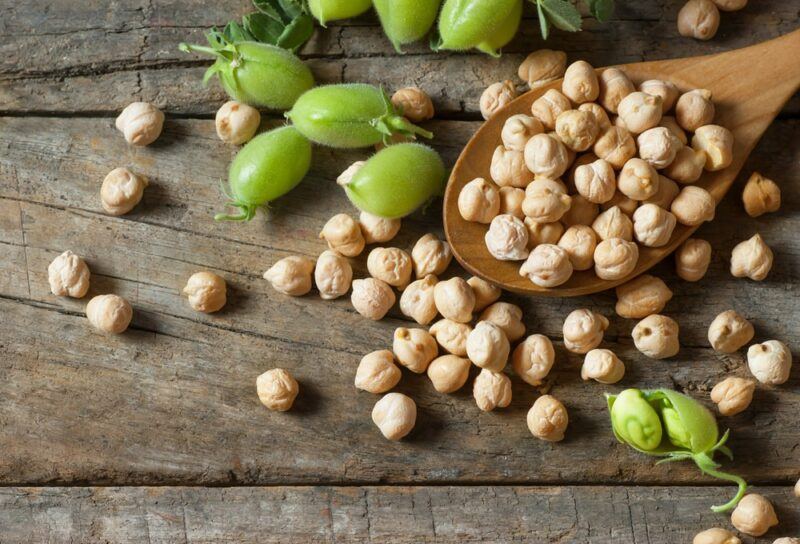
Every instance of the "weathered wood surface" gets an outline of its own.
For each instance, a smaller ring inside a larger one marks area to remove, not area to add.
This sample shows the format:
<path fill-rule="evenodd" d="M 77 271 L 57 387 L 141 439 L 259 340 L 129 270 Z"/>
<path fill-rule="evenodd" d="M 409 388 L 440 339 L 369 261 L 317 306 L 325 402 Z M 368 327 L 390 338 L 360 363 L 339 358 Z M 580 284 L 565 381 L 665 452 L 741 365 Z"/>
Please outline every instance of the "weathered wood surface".
<path fill-rule="evenodd" d="M 707 507 L 727 491 L 720 487 L 656 487 L 448 487 L 300 487 L 172 488 L 150 487 L 114 488 L 0 488 L 0 521 L 4 541 L 24 543 L 56 542 L 95 543 L 267 543 L 301 542 L 307 544 L 338 543 L 504 543 L 517 542 L 619 544 L 642 543 L 657 544 L 689 543 L 697 532 L 715 526 L 728 527 L 728 516 L 712 513 Z M 781 524 L 759 540 L 743 536 L 744 543 L 772 542 L 776 537 L 800 535 L 800 515 L 796 498 L 785 488 L 756 489 L 774 501 Z"/>

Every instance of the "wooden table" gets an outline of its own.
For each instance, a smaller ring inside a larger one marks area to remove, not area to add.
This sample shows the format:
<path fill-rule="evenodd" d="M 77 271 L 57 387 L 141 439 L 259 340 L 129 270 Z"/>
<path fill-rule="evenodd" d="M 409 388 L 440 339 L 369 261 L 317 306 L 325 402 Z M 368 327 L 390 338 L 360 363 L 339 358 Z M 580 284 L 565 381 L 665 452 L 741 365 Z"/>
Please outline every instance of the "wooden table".
<path fill-rule="evenodd" d="M 529 331 L 546 334 L 557 343 L 557 365 L 546 386 L 567 404 L 571 421 L 565 442 L 553 445 L 532 438 L 524 416 L 539 392 L 515 379 L 511 407 L 486 414 L 476 408 L 469 386 L 453 395 L 436 394 L 426 377 L 405 373 L 398 390 L 413 396 L 419 407 L 418 425 L 406 441 L 384 441 L 369 418 L 376 397 L 353 388 L 354 369 L 363 353 L 390 346 L 393 328 L 409 324 L 396 309 L 381 323 L 361 319 L 346 298 L 326 303 L 313 294 L 299 299 L 278 295 L 260 276 L 275 260 L 291 254 L 318 255 L 325 245 L 316 235 L 330 215 L 353 210 L 333 180 L 348 165 L 368 152 L 316 149 L 312 173 L 297 189 L 274 204 L 270 219 L 244 224 L 216 224 L 210 217 L 222 205 L 218 185 L 235 150 L 218 141 L 211 117 L 225 98 L 216 84 L 203 88 L 199 80 L 208 62 L 177 51 L 180 40 L 202 41 L 203 30 L 249 10 L 248 1 L 152 0 L 21 2 L 0 5 L 0 482 L 0 542 L 503 542 L 684 543 L 699 529 L 730 524 L 708 508 L 734 492 L 685 463 L 661 466 L 613 440 L 601 392 L 627 386 L 676 388 L 707 402 L 710 388 L 727 375 L 747 376 L 744 354 L 714 354 L 706 339 L 707 326 L 717 313 L 733 307 L 754 321 L 759 341 L 777 337 L 796 350 L 800 343 L 798 300 L 800 208 L 800 100 L 796 97 L 768 131 L 714 220 L 699 231 L 716 249 L 708 277 L 694 285 L 677 279 L 668 261 L 655 270 L 676 293 L 665 312 L 680 321 L 682 350 L 670 361 L 649 361 L 635 350 L 629 335 L 634 322 L 615 316 L 613 292 L 575 299 L 503 298 L 523 306 Z M 475 105 L 486 84 L 513 76 L 524 54 L 543 45 L 531 12 L 520 35 L 499 60 L 472 54 L 433 54 L 421 45 L 396 55 L 371 16 L 329 26 L 303 49 L 320 82 L 364 81 L 396 88 L 415 83 L 430 92 L 437 106 L 434 144 L 451 164 L 481 121 Z M 753 0 L 745 11 L 724 15 L 718 38 L 706 44 L 679 37 L 674 23 L 681 1 L 642 1 L 621 4 L 612 23 L 601 26 L 589 20 L 580 35 L 555 34 L 546 45 L 599 65 L 708 53 L 738 47 L 780 35 L 797 27 L 798 0 Z M 790 488 L 800 475 L 800 365 L 796 365 L 789 383 L 777 388 L 759 387 L 750 410 L 720 422 L 732 428 L 736 462 L 725 464 L 773 500 L 782 524 L 759 542 L 800 534 L 800 504 Z M 119 337 L 104 337 L 91 330 L 84 316 L 85 301 L 54 297 L 48 290 L 46 267 L 65 248 L 86 256 L 92 271 L 92 294 L 114 292 L 129 298 L 136 310 L 131 328 Z M 579 380 L 580 357 L 566 353 L 560 340 L 563 317 L 580 306 L 598 310 L 612 319 L 605 343 L 629 364 L 624 382 L 611 388 Z M 113 125 L 113 117 L 132 100 L 153 101 L 169 113 L 163 137 L 145 150 L 128 147 Z M 124 164 L 146 175 L 152 183 L 134 212 L 116 219 L 101 212 L 98 187 L 106 172 Z M 733 278 L 727 270 L 731 247 L 758 230 L 776 252 L 775 268 L 762 284 Z M 179 293 L 188 276 L 199 269 L 215 270 L 229 281 L 229 303 L 221 313 L 209 316 L 193 312 Z M 302 385 L 295 409 L 285 414 L 266 411 L 255 394 L 255 377 L 272 367 L 289 368 Z M 784 188 L 782 211 L 753 220 L 744 215 L 739 197 L 745 177 L 755 169 L 774 179 Z M 435 209 L 407 220 L 395 244 L 408 249 L 425 231 L 441 232 L 439 212 Z M 364 256 L 355 262 L 357 276 L 366 274 Z"/>

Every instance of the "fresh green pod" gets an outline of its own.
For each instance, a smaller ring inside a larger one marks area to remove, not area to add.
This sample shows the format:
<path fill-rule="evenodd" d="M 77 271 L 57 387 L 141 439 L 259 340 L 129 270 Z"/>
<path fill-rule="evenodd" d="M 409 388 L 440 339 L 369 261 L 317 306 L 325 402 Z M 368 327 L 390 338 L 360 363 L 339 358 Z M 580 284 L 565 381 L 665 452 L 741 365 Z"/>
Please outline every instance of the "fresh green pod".
<path fill-rule="evenodd" d="M 388 144 L 394 134 L 412 138 L 419 134 L 430 139 L 432 134 L 411 123 L 400 114 L 384 91 L 377 87 L 365 84 L 339 84 L 317 87 L 308 91 L 299 98 L 292 109 L 285 115 L 303 135 L 315 143 L 336 148 L 358 148 L 371 146 L 383 142 Z"/>
<path fill-rule="evenodd" d="M 481 51 L 495 57 L 499 57 L 499 50 L 510 42 L 516 35 L 521 22 L 523 9 L 523 0 L 518 0 L 516 4 L 506 18 L 489 38 L 477 45 L 476 48 Z"/>
<path fill-rule="evenodd" d="M 227 94 L 235 100 L 254 106 L 259 106 L 282 111 L 291 108 L 299 96 L 314 86 L 314 78 L 309 68 L 296 56 L 290 51 L 276 46 L 251 41 L 230 42 L 217 31 L 213 31 L 209 36 L 210 47 L 185 44 L 180 44 L 180 49 L 185 52 L 199 52 L 217 56 L 217 61 L 205 72 L 204 83 L 216 74 Z"/>
<path fill-rule="evenodd" d="M 322 26 L 325 26 L 328 21 L 343 19 L 354 17 L 362 14 L 369 10 L 372 5 L 372 0 L 308 0 L 308 8 L 312 15 L 319 21 Z"/>
<path fill-rule="evenodd" d="M 311 143 L 293 127 L 285 126 L 264 133 L 251 140 L 241 149 L 232 162 L 229 169 L 229 189 L 227 205 L 238 208 L 241 212 L 235 215 L 219 214 L 215 216 L 215 220 L 225 220 L 248 221 L 253 218 L 258 207 L 268 206 L 269 202 L 289 192 L 304 178 L 310 168 L 312 151 Z"/>
<path fill-rule="evenodd" d="M 440 49 L 457 50 L 466 50 L 475 47 L 491 38 L 500 26 L 509 16 L 518 4 L 520 0 L 445 0 L 439 19 Z"/>
<path fill-rule="evenodd" d="M 363 211 L 380 217 L 393 219 L 407 216 L 434 197 L 443 194 L 446 174 L 444 163 L 437 152 L 425 145 L 414 143 L 401 143 L 386 147 L 367 160 L 349 180 L 343 182 L 347 196 L 356 207 Z"/>
<path fill-rule="evenodd" d="M 434 23 L 442 0 L 373 0 L 374 8 L 378 15 L 385 34 L 398 52 L 402 53 L 401 46 L 421 39 L 428 33 Z"/>

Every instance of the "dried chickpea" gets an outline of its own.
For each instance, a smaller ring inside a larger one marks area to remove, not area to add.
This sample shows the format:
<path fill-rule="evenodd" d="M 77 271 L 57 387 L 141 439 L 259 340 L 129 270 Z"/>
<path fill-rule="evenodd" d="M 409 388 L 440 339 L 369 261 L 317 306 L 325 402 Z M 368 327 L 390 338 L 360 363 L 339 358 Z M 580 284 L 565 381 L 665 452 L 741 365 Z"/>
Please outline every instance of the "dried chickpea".
<path fill-rule="evenodd" d="M 613 197 L 616 190 L 616 176 L 610 163 L 603 159 L 598 159 L 588 164 L 579 166 L 575 171 L 574 176 L 575 187 L 579 194 L 591 202 L 598 203 L 603 203 L 608 201 Z"/>
<path fill-rule="evenodd" d="M 712 95 L 710 91 L 706 89 L 696 89 L 681 95 L 677 102 L 675 114 L 676 120 L 682 129 L 691 132 L 696 131 L 699 127 L 710 124 L 713 120 L 715 115 L 715 107 L 712 101 Z"/>
<path fill-rule="evenodd" d="M 367 261 L 367 268 L 370 275 L 375 278 L 381 280 L 391 286 L 396 287 L 402 290 L 410 283 L 412 272 L 412 264 L 411 257 L 404 251 L 398 248 L 387 248 L 379 247 L 374 249 L 369 253 Z"/>
<path fill-rule="evenodd" d="M 782 537 L 777 539 L 771 544 L 800 544 L 800 538 L 792 537 Z"/>
<path fill-rule="evenodd" d="M 684 146 L 677 151 L 674 160 L 666 168 L 664 172 L 667 176 L 683 184 L 690 184 L 696 182 L 701 176 L 706 163 L 706 155 L 704 150 L 697 150 L 688 146 Z"/>
<path fill-rule="evenodd" d="M 202 271 L 192 274 L 188 280 L 186 285 L 181 292 L 187 296 L 190 305 L 194 310 L 206 313 L 212 313 L 221 309 L 226 304 L 226 282 L 222 277 L 212 272 L 206 271 Z"/>
<path fill-rule="evenodd" d="M 625 371 L 625 365 L 613 352 L 607 349 L 593 349 L 586 354 L 581 370 L 581 376 L 584 381 L 592 379 L 602 384 L 613 384 L 618 382 L 623 378 Z"/>
<path fill-rule="evenodd" d="M 501 372 L 505 366 L 510 352 L 510 343 L 503 330 L 494 323 L 487 321 L 479 321 L 469 335 L 466 344 L 467 356 L 472 363 L 479 367 L 488 369 L 494 372 Z"/>
<path fill-rule="evenodd" d="M 578 104 L 595 101 L 598 97 L 600 92 L 600 83 L 593 67 L 585 61 L 579 60 L 568 66 L 565 72 L 562 87 L 562 93 L 575 103 Z"/>
<path fill-rule="evenodd" d="M 626 162 L 618 177 L 618 190 L 626 196 L 632 199 L 640 201 L 650 198 L 657 193 L 659 186 L 659 175 L 653 166 L 644 160 L 639 158 L 632 158 Z"/>
<path fill-rule="evenodd" d="M 512 357 L 512 362 L 515 373 L 524 381 L 533 386 L 539 386 L 549 373 L 553 366 L 555 358 L 555 352 L 551 341 L 545 335 L 535 334 L 528 337 L 515 348 Z"/>
<path fill-rule="evenodd" d="M 626 318 L 642 318 L 661 312 L 674 294 L 662 280 L 651 275 L 644 274 L 616 288 L 617 301 L 615 310 L 619 316 Z"/>
<path fill-rule="evenodd" d="M 691 544 L 742 544 L 741 540 L 728 530 L 720 528 L 712 528 L 696 534 Z"/>
<path fill-rule="evenodd" d="M 716 200 L 704 189 L 700 187 L 689 185 L 691 186 L 685 186 L 671 204 L 670 210 L 675 216 L 679 223 L 688 226 L 696 226 L 706 221 L 713 221 L 715 214 Z"/>
<path fill-rule="evenodd" d="M 604 316 L 587 309 L 578 309 L 570 313 L 565 320 L 563 327 L 563 335 L 565 348 L 573 353 L 584 354 L 597 347 L 601 342 L 603 338 L 604 332 L 609 326 L 609 320 Z"/>
<path fill-rule="evenodd" d="M 706 155 L 706 160 L 705 169 L 709 171 L 716 171 L 721 170 L 727 167 L 732 163 L 733 157 L 733 148 L 734 138 L 731 132 L 727 128 L 717 125 L 705 125 L 697 128 L 692 139 L 692 147 L 698 150 L 702 150 Z"/>
<path fill-rule="evenodd" d="M 418 87 L 407 87 L 398 90 L 392 95 L 391 100 L 392 104 L 399 110 L 401 114 L 413 123 L 417 123 L 431 119 L 434 115 L 434 106 L 428 94 Z"/>
<path fill-rule="evenodd" d="M 554 130 L 557 117 L 565 111 L 571 109 L 571 104 L 568 98 L 556 89 L 549 89 L 540 97 L 534 101 L 531 107 L 532 115 L 540 121 L 547 130 Z"/>
<path fill-rule="evenodd" d="M 527 425 L 531 433 L 536 437 L 546 441 L 556 442 L 563 440 L 566 429 L 568 425 L 568 415 L 566 409 L 562 403 L 554 397 L 550 395 L 543 395 L 536 400 L 527 415 Z"/>
<path fill-rule="evenodd" d="M 600 91 L 599 94 L 599 103 L 607 110 L 613 113 L 617 113 L 619 103 L 628 95 L 636 90 L 634 85 L 626 74 L 622 70 L 615 68 L 609 68 L 602 71 L 599 78 Z"/>
<path fill-rule="evenodd" d="M 381 280 L 372 278 L 354 280 L 352 284 L 351 303 L 358 313 L 365 317 L 376 321 L 382 319 L 395 303 L 396 297 L 390 286 Z"/>
<path fill-rule="evenodd" d="M 275 368 L 263 373 L 257 377 L 256 384 L 257 394 L 261 403 L 269 409 L 275 411 L 288 411 L 292 406 L 299 392 L 299 385 L 289 372 L 281 368 Z"/>
<path fill-rule="evenodd" d="M 678 139 L 669 129 L 662 127 L 655 127 L 642 132 L 637 138 L 637 143 L 640 157 L 657 169 L 663 169 L 669 166 L 674 160 L 678 151 L 683 145 Z"/>
<path fill-rule="evenodd" d="M 586 111 L 592 113 L 594 116 L 599 128 L 599 134 L 602 134 L 612 126 L 611 122 L 605 109 L 597 103 L 589 102 L 581 105 L 577 108 L 581 111 Z"/>
<path fill-rule="evenodd" d="M 488 182 L 483 178 L 475 178 L 464 186 L 460 192 L 458 198 L 458 206 L 460 214 L 466 221 L 470 221 L 482 223 L 490 223 L 499 212 L 500 206 L 500 199 L 497 187 L 493 184 Z"/>
<path fill-rule="evenodd" d="M 759 234 L 755 234 L 754 236 L 747 240 L 738 244 L 733 248 L 731 258 L 731 274 L 735 277 L 747 277 L 755 281 L 760 281 L 764 280 L 771 270 L 774 256 L 772 251 Z"/>
<path fill-rule="evenodd" d="M 667 244 L 671 237 L 677 222 L 675 216 L 670 212 L 654 204 L 647 204 L 645 203 L 634 212 L 633 219 L 633 227 L 636 240 L 645 247 L 661 247 Z"/>
<path fill-rule="evenodd" d="M 475 294 L 476 301 L 474 310 L 477 312 L 481 311 L 498 300 L 501 295 L 502 291 L 500 288 L 477 276 L 472 276 L 467 282 L 473 290 Z"/>
<path fill-rule="evenodd" d="M 675 181 L 660 174 L 659 179 L 659 188 L 656 194 L 642 202 L 642 204 L 653 204 L 662 208 L 665 210 L 669 210 L 671 204 L 680 192 L 680 189 Z"/>
<path fill-rule="evenodd" d="M 398 233 L 401 227 L 401 219 L 390 219 L 384 218 L 362 211 L 359 216 L 359 226 L 366 244 L 385 243 L 391 241 Z"/>
<path fill-rule="evenodd" d="M 353 177 L 360 169 L 364 165 L 366 161 L 355 161 L 342 172 L 337 178 L 337 184 L 341 186 L 346 186 L 351 182 Z"/>
<path fill-rule="evenodd" d="M 566 146 L 566 145 L 559 135 L 554 131 L 547 132 L 546 134 L 560 143 L 564 147 L 567 158 L 567 165 L 565 169 L 565 174 L 577 158 L 577 153 L 573 150 Z M 552 178 L 554 176 L 546 175 L 544 177 L 548 178 Z M 541 177 L 542 175 L 534 177 Z"/>
<path fill-rule="evenodd" d="M 334 216 L 325 224 L 319 236 L 320 239 L 326 240 L 329 248 L 347 257 L 354 257 L 359 255 L 363 250 L 366 243 L 359 225 L 353 218 L 346 214 L 341 213 Z"/>
<path fill-rule="evenodd" d="M 112 294 L 94 296 L 88 303 L 86 307 L 86 315 L 91 325 L 96 329 L 105 333 L 120 334 L 127 329 L 132 319 L 133 311 L 129 302 L 125 299 L 119 296 Z"/>
<path fill-rule="evenodd" d="M 745 186 L 743 191 L 742 198 L 746 212 L 751 217 L 758 217 L 765 213 L 777 211 L 780 207 L 781 203 L 781 191 L 777 184 L 773 181 L 764 177 L 759 172 L 753 172 Z"/>
<path fill-rule="evenodd" d="M 488 412 L 498 408 L 505 408 L 510 404 L 512 394 L 511 381 L 505 374 L 494 372 L 488 369 L 482 369 L 476 378 L 473 385 L 473 395 L 480 410 Z"/>
<path fill-rule="evenodd" d="M 439 275 L 443 273 L 449 265 L 452 258 L 452 253 L 448 243 L 440 240 L 433 234 L 428 233 L 419 239 L 415 244 L 411 253 L 415 273 L 417 278 L 421 278 L 430 274 Z"/>
<path fill-rule="evenodd" d="M 593 151 L 596 156 L 607 161 L 614 169 L 621 169 L 629 159 L 633 158 L 636 154 L 636 144 L 629 130 L 621 127 L 613 126 L 598 137 L 593 147 Z"/>
<path fill-rule="evenodd" d="M 572 265 L 573 269 L 579 271 L 592 269 L 594 263 L 594 253 L 597 243 L 597 238 L 595 233 L 592 228 L 584 224 L 570 226 L 559 241 L 557 245 L 566 251 Z"/>
<path fill-rule="evenodd" d="M 735 528 L 741 532 L 749 535 L 758 537 L 765 533 L 773 526 L 778 525 L 778 520 L 773 507 L 769 500 L 759 494 L 751 493 L 744 496 L 738 504 L 731 515 L 731 522 Z"/>
<path fill-rule="evenodd" d="M 557 139 L 545 134 L 538 134 L 531 138 L 526 144 L 523 155 L 525 164 L 532 173 L 543 177 L 555 179 L 564 174 L 569 166 L 569 158 L 565 146 Z"/>
<path fill-rule="evenodd" d="M 565 213 L 569 210 L 572 202 L 572 198 L 552 184 L 534 182 L 526 192 L 526 196 L 522 204 L 523 213 L 528 218 L 537 223 L 552 223 L 560 220 Z"/>
<path fill-rule="evenodd" d="M 471 364 L 469 360 L 452 354 L 438 357 L 432 361 L 427 370 L 427 374 L 437 392 L 448 394 L 454 392 L 461 388 L 467 381 Z"/>
<path fill-rule="evenodd" d="M 714 350 L 725 353 L 734 353 L 751 341 L 754 335 L 754 328 L 752 324 L 734 310 L 728 310 L 717 315 L 710 325 L 708 332 L 708 338 L 710 343 Z"/>
<path fill-rule="evenodd" d="M 400 393 L 389 393 L 384 396 L 374 405 L 371 416 L 373 421 L 385 438 L 395 441 L 402 439 L 414 428 L 417 414 L 416 403 L 409 397 Z"/>
<path fill-rule="evenodd" d="M 747 409 L 752 401 L 755 388 L 755 383 L 754 381 L 736 377 L 729 377 L 714 386 L 711 391 L 710 395 L 711 401 L 718 405 L 718 409 L 721 415 L 726 416 L 730 416 L 735 415 Z"/>
<path fill-rule="evenodd" d="M 615 280 L 622 279 L 633 271 L 638 261 L 639 255 L 638 247 L 635 243 L 618 238 L 612 238 L 601 241 L 597 246 L 594 257 L 595 263 L 595 273 L 599 278 L 607 280 Z"/>
<path fill-rule="evenodd" d="M 662 359 L 671 357 L 677 354 L 680 348 L 679 339 L 679 327 L 677 322 L 665 315 L 653 314 L 640 321 L 634 328 L 632 332 L 632 338 L 637 349 L 649 358 Z"/>
<path fill-rule="evenodd" d="M 488 120 L 497 111 L 517 97 L 517 92 L 513 82 L 509 80 L 502 81 L 491 84 L 481 95 L 479 105 L 483 118 Z"/>
<path fill-rule="evenodd" d="M 713 0 L 715 4 L 720 10 L 725 11 L 735 11 L 743 9 L 747 4 L 748 0 Z"/>
<path fill-rule="evenodd" d="M 598 204 L 589 201 L 581 195 L 571 195 L 571 203 L 570 207 L 561 218 L 561 222 L 567 227 L 583 225 L 590 225 L 596 218 L 600 212 Z"/>
<path fill-rule="evenodd" d="M 480 315 L 479 320 L 492 323 L 500 327 L 510 342 L 514 342 L 521 338 L 525 333 L 525 326 L 522 320 L 523 315 L 521 308 L 513 304 L 504 302 L 495 302 L 486 308 Z"/>
<path fill-rule="evenodd" d="M 555 287 L 564 283 L 571 277 L 573 270 L 568 254 L 564 249 L 552 244 L 540 244 L 535 247 L 524 264 L 520 267 L 520 275 L 529 279 L 536 285 L 547 288 Z"/>
<path fill-rule="evenodd" d="M 640 91 L 637 91 L 627 95 L 619 104 L 618 109 L 619 117 L 623 120 L 626 129 L 635 134 L 639 134 L 650 128 L 656 127 L 661 120 L 662 114 L 662 107 L 663 101 L 661 97 L 648 94 Z"/>
<path fill-rule="evenodd" d="M 678 14 L 677 23 L 679 34 L 686 37 L 691 37 L 700 40 L 708 40 L 714 37 L 718 29 L 720 21 L 720 15 L 717 6 L 710 0 L 689 0 L 681 9 Z"/>
<path fill-rule="evenodd" d="M 750 371 L 759 382 L 771 385 L 779 385 L 784 383 L 789 379 L 792 363 L 792 354 L 786 345 L 779 341 L 775 340 L 770 340 L 763 343 L 750 346 L 747 353 L 748 366 Z"/>
<path fill-rule="evenodd" d="M 599 132 L 599 127 L 595 116 L 590 112 L 573 109 L 562 113 L 557 117 L 555 130 L 560 140 L 569 148 L 574 151 L 585 151 L 593 146 Z"/>
<path fill-rule="evenodd" d="M 435 339 L 429 332 L 422 329 L 411 329 L 402 327 L 396 329 L 394 333 L 393 346 L 394 355 L 399 363 L 415 373 L 421 373 L 425 372 L 429 364 L 438 355 L 438 347 Z"/>
<path fill-rule="evenodd" d="M 661 122 L 657 125 L 669 129 L 678 139 L 684 146 L 688 144 L 688 139 L 686 133 L 680 126 L 674 116 L 666 116 L 662 116 Z M 675 97 L 677 100 L 677 93 Z"/>
<path fill-rule="evenodd" d="M 639 87 L 639 91 L 654 96 L 659 96 L 662 100 L 662 112 L 667 113 L 673 108 L 679 96 L 680 92 L 674 83 L 668 81 L 652 79 L 642 82 Z"/>
<path fill-rule="evenodd" d="M 318 257 L 314 271 L 314 277 L 316 286 L 322 299 L 327 300 L 332 300 L 344 295 L 349 291 L 353 276 L 352 268 L 348 260 L 334 251 L 326 250 Z"/>
<path fill-rule="evenodd" d="M 633 222 L 617 205 L 603 212 L 592 222 L 592 228 L 601 241 L 618 238 L 628 241 L 633 241 Z"/>
<path fill-rule="evenodd" d="M 145 189 L 148 185 L 148 181 L 145 177 L 135 174 L 126 168 L 120 167 L 113 170 L 105 177 L 101 187 L 101 205 L 107 213 L 116 216 L 125 214 L 132 210 L 141 200 Z"/>
<path fill-rule="evenodd" d="M 533 136 L 544 132 L 544 128 L 541 122 L 537 119 L 531 116 L 523 114 L 517 114 L 509 117 L 504 124 L 501 133 L 501 139 L 506 149 L 518 151 L 523 151 L 526 143 Z"/>
<path fill-rule="evenodd" d="M 453 277 L 448 280 L 437 283 L 434 289 L 434 298 L 436 306 L 440 314 L 447 319 L 462 323 L 468 323 L 471 321 L 476 301 L 474 292 L 467 282 L 462 278 L 458 277 Z"/>
<path fill-rule="evenodd" d="M 533 180 L 534 176 L 532 172 L 527 168 L 524 152 L 507 149 L 500 144 L 495 150 L 493 154 L 490 169 L 490 174 L 494 182 L 501 187 L 508 186 L 524 188 Z"/>
<path fill-rule="evenodd" d="M 48 280 L 50 287 L 52 293 L 57 296 L 67 296 L 75 298 L 81 298 L 89 291 L 90 271 L 85 261 L 80 257 L 71 251 L 67 250 L 54 259 L 48 266 Z"/>
<path fill-rule="evenodd" d="M 559 222 L 543 223 L 536 222 L 526 216 L 524 223 L 529 233 L 529 248 L 532 249 L 541 244 L 556 244 L 563 234 L 565 228 L 563 224 Z"/>
<path fill-rule="evenodd" d="M 630 217 L 631 217 L 640 204 L 639 201 L 631 199 L 617 190 L 611 200 L 606 202 L 601 205 L 602 211 L 607 211 L 615 206 L 619 208 L 622 213 Z M 659 180 L 659 186 L 660 184 L 660 178 Z"/>
<path fill-rule="evenodd" d="M 130 144 L 138 146 L 146 146 L 155 141 L 160 135 L 162 130 L 165 117 L 163 113 L 158 108 L 151 104 L 146 102 L 134 102 L 125 107 L 121 113 L 116 119 L 115 124 L 116 128 L 123 133 L 126 141 Z"/>
<path fill-rule="evenodd" d="M 427 325 L 435 318 L 438 312 L 435 305 L 434 294 L 434 288 L 438 280 L 435 275 L 429 274 L 429 275 L 415 281 L 408 285 L 401 295 L 399 305 L 401 313 L 413 319 L 418 323 L 422 325 Z"/>
<path fill-rule="evenodd" d="M 306 294 L 311 290 L 312 284 L 312 275 L 315 265 L 314 261 L 308 258 L 300 256 L 289 256 L 280 260 L 263 274 L 264 279 L 268 280 L 274 289 L 284 294 L 292 296 L 302 296 Z"/>
<path fill-rule="evenodd" d="M 562 193 L 567 193 L 567 187 L 561 179 L 551 178 L 544 176 L 537 176 L 532 183 L 528 185 L 525 189 L 526 196 L 540 191 L 546 188 L 553 192 Z"/>
<path fill-rule="evenodd" d="M 526 195 L 524 189 L 513 187 L 502 187 L 498 190 L 499 194 L 500 204 L 499 213 L 503 215 L 511 215 L 522 220 L 525 218 L 522 208 L 522 204 Z"/>
<path fill-rule="evenodd" d="M 387 350 L 378 350 L 365 355 L 361 360 L 357 368 L 354 383 L 356 388 L 362 390 L 372 393 L 378 394 L 387 392 L 397 385 L 401 378 L 401 371 L 394 363 L 394 357 L 391 351 Z"/>
<path fill-rule="evenodd" d="M 797 480 L 799 481 L 795 484 L 794 489 L 794 496 L 800 498 L 800 479 Z"/>
<path fill-rule="evenodd" d="M 485 235 L 485 243 L 489 252 L 495 259 L 511 261 L 526 259 L 529 253 L 527 248 L 528 242 L 528 232 L 522 220 L 512 215 L 497 215 L 492 221 Z"/>
<path fill-rule="evenodd" d="M 698 281 L 704 277 L 708 269 L 710 263 L 712 250 L 709 242 L 699 239 L 690 238 L 685 241 L 677 251 L 675 256 L 676 266 L 676 272 L 683 280 L 692 282 Z"/>
<path fill-rule="evenodd" d="M 253 138 L 260 125 L 261 117 L 258 110 L 246 104 L 235 101 L 227 101 L 217 112 L 215 118 L 215 126 L 218 137 L 224 142 L 234 145 L 241 145 Z"/>
<path fill-rule="evenodd" d="M 462 357 L 466 356 L 466 342 L 468 337 L 472 330 L 470 325 L 453 321 L 448 319 L 442 319 L 431 326 L 429 330 L 430 334 L 434 336 L 440 346 L 449 353 Z"/>
<path fill-rule="evenodd" d="M 562 51 L 556 51 L 548 49 L 542 49 L 530 53 L 519 66 L 518 72 L 519 78 L 528 83 L 530 89 L 534 89 L 561 78 L 564 75 L 566 67 L 566 53 Z"/>

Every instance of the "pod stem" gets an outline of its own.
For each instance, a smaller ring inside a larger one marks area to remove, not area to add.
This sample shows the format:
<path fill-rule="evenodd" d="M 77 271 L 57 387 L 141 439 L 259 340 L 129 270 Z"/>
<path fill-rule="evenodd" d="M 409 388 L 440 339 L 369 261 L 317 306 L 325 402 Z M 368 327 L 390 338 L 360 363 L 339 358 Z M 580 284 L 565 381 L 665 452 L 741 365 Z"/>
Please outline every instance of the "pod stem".
<path fill-rule="evenodd" d="M 429 139 L 433 138 L 433 133 L 415 125 L 402 116 L 402 110 L 395 107 L 390 98 L 383 88 L 380 89 L 386 109 L 386 113 L 380 117 L 373 119 L 370 125 L 383 135 L 383 140 L 385 145 L 389 145 L 392 143 L 391 138 L 396 134 L 412 139 L 419 135 Z"/>
<path fill-rule="evenodd" d="M 178 45 L 180 51 L 188 53 L 192 52 L 208 54 L 217 57 L 221 56 L 219 51 L 211 47 L 191 44 L 188 44 L 183 42 Z"/>
<path fill-rule="evenodd" d="M 702 472 L 713 477 L 724 480 L 733 482 L 738 485 L 738 490 L 735 496 L 729 501 L 722 505 L 716 505 L 711 507 L 712 511 L 719 513 L 728 511 L 736 506 L 745 493 L 747 488 L 747 484 L 745 480 L 737 475 L 731 474 L 717 470 L 719 466 L 707 453 L 700 453 L 692 456 L 694 462 Z"/>
<path fill-rule="evenodd" d="M 215 221 L 235 221 L 244 222 L 252 220 L 255 215 L 256 210 L 256 206 L 245 204 L 244 203 L 230 202 L 229 205 L 239 209 L 240 213 L 234 215 L 223 213 L 216 214 L 214 217 Z"/>

